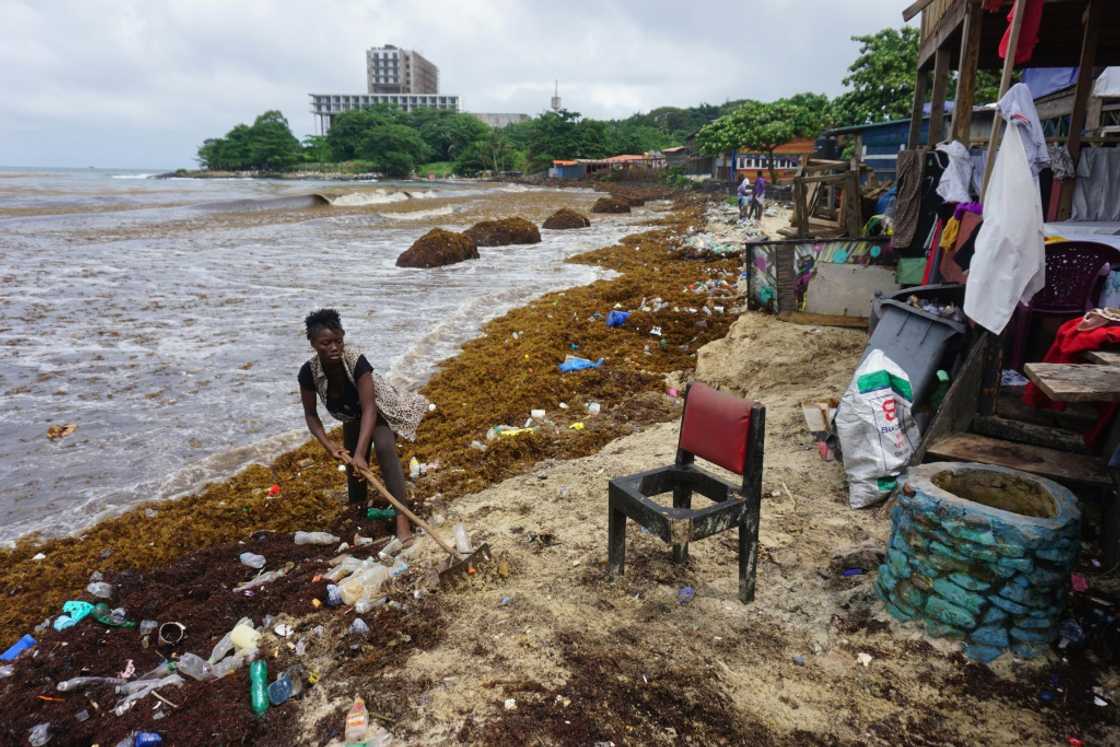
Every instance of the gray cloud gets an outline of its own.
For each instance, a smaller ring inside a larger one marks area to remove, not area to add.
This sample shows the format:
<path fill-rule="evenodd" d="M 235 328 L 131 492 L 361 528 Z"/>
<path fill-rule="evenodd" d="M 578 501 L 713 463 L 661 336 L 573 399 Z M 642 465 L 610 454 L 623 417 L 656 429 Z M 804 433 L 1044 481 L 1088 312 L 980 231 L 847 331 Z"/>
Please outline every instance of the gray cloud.
<path fill-rule="evenodd" d="M 770 99 L 806 89 L 836 95 L 857 47 L 848 37 L 901 24 L 901 0 L 753 0 L 736 2 L 645 0 L 626 2 L 471 0 L 428 2 L 328 0 L 319 3 L 254 0 L 116 0 L 112 1 L 0 0 L 4 19 L 0 39 L 0 164 L 161 168 L 192 165 L 197 144 L 269 109 L 281 109 L 299 137 L 314 130 L 306 93 L 363 93 L 365 48 L 385 42 L 418 49 L 441 67 L 441 89 L 461 96 L 466 110 L 538 113 L 546 108 L 556 78 L 566 107 L 595 117 L 619 117 L 663 105 L 685 106 L 746 97 Z"/>

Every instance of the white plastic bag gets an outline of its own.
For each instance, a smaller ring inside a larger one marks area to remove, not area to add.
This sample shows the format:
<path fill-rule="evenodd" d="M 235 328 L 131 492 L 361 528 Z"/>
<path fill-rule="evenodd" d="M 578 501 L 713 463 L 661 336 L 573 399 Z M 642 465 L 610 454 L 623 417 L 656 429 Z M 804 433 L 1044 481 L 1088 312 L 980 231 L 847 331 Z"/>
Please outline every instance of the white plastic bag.
<path fill-rule="evenodd" d="M 921 435 L 911 414 L 912 391 L 908 375 L 879 349 L 874 349 L 861 364 L 841 400 L 835 419 L 835 424 L 843 455 L 843 461 L 849 484 L 849 503 L 852 508 L 861 508 L 873 505 L 885 499 L 896 487 L 896 479 L 906 468 Z"/>
<path fill-rule="evenodd" d="M 983 210 L 983 221 L 975 242 L 975 252 L 967 278 L 964 305 L 966 315 L 995 334 L 1000 334 L 1010 319 L 1018 303 L 1028 301 L 1045 286 L 1044 241 L 1042 227 L 1043 219 L 1038 182 L 1027 160 L 1020 126 L 1009 124 L 993 170 Z"/>

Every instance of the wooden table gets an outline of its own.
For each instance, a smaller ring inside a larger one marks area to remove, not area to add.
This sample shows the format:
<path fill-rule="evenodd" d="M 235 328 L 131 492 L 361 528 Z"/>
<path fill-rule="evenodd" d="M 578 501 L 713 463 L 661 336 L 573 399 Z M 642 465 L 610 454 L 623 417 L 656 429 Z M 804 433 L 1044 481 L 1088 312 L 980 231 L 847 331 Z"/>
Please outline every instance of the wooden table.
<path fill-rule="evenodd" d="M 1114 366 L 1120 365 L 1120 351 L 1112 350 L 1099 350 L 1097 351 L 1091 351 L 1085 354 L 1086 359 L 1093 363 Z"/>
<path fill-rule="evenodd" d="M 1024 366 L 1024 374 L 1045 394 L 1052 400 L 1062 402 L 1120 402 L 1120 367 L 1112 365 L 1081 364 L 1029 363 Z"/>

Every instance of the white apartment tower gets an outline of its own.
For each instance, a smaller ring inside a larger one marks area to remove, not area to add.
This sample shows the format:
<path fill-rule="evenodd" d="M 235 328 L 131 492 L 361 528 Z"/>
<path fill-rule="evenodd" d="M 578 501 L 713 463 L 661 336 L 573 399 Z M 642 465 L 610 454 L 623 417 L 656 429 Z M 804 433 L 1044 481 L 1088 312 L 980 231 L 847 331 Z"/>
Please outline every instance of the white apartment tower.
<path fill-rule="evenodd" d="M 366 53 L 367 87 L 369 94 L 439 94 L 439 68 L 416 51 L 399 48 L 393 45 L 369 48 Z"/>

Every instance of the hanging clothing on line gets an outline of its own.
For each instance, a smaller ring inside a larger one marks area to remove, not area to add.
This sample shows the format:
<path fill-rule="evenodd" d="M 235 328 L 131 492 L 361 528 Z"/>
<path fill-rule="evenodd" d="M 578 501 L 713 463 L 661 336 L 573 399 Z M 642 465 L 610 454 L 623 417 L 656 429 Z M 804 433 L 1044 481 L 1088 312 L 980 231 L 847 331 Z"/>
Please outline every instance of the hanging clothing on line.
<path fill-rule="evenodd" d="M 971 200 L 970 186 L 972 179 L 972 163 L 969 149 L 957 140 L 949 143 L 938 144 L 935 149 L 948 157 L 949 163 L 942 175 L 937 188 L 937 192 L 945 202 L 965 203 Z"/>
<path fill-rule="evenodd" d="M 1008 26 L 999 45 L 999 55 L 1001 59 L 1007 59 L 1012 27 L 1016 11 L 1023 5 L 1024 16 L 1014 57 L 1014 64 L 1019 67 L 1030 61 L 1038 42 L 1044 4 L 1043 0 L 1017 0 L 1007 17 Z"/>
<path fill-rule="evenodd" d="M 1071 221 L 1100 221 L 1109 222 L 1120 221 L 1120 149 L 1093 147 L 1082 149 L 1079 161 L 1074 189 Z"/>
<path fill-rule="evenodd" d="M 979 230 L 966 284 L 964 310 L 967 316 L 996 335 L 1002 333 L 1019 302 L 1028 302 L 1045 285 L 1045 264 L 1042 226 L 1043 220 L 1037 175 L 1032 171 L 1026 145 L 1028 123 L 1021 118 L 1006 115 L 1009 120 L 1006 133 L 997 156 L 983 210 L 983 223 Z"/>
<path fill-rule="evenodd" d="M 1016 122 L 1025 128 L 1021 133 L 1023 137 L 1023 143 L 1032 171 L 1036 177 L 1042 169 L 1050 165 L 1050 157 L 1039 117 L 1030 90 L 1025 84 L 1017 83 L 1008 90 L 998 103 L 1001 114 L 1009 122 Z"/>
<path fill-rule="evenodd" d="M 895 205 L 893 245 L 901 247 L 909 246 L 913 241 L 919 223 L 921 202 L 921 187 L 925 152 L 921 150 L 906 150 L 899 153 L 897 160 L 897 195 Z"/>

